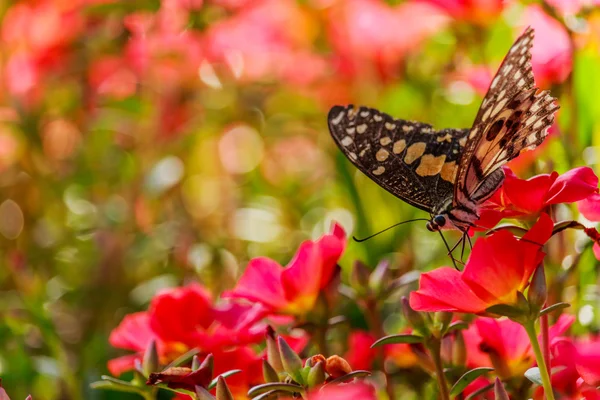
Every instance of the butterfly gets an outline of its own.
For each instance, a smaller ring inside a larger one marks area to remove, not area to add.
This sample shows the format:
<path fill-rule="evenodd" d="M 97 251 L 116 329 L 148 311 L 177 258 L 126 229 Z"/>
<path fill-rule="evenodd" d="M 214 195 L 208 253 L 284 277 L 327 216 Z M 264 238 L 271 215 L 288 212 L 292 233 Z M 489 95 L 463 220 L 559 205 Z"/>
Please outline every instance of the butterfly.
<path fill-rule="evenodd" d="M 534 30 L 528 27 L 510 48 L 492 82 L 470 129 L 435 129 L 429 124 L 394 118 L 373 108 L 348 106 L 333 106 L 328 115 L 328 124 L 331 135 L 340 149 L 355 166 L 384 189 L 413 206 L 428 212 L 431 216 L 426 225 L 430 231 L 459 230 L 465 235 L 479 218 L 481 206 L 503 183 L 505 176 L 502 166 L 523 152 L 537 147 L 548 136 L 548 128 L 554 123 L 554 114 L 559 107 L 548 91 L 542 91 L 535 86 L 531 63 L 531 49 L 534 37 Z"/>

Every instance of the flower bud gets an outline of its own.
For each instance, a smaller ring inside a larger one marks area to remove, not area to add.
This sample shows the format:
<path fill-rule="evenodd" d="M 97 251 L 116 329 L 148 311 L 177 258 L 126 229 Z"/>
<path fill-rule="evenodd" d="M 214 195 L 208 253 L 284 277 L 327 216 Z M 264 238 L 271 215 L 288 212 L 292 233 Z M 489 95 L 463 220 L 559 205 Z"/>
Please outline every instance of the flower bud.
<path fill-rule="evenodd" d="M 216 387 L 216 400 L 234 400 L 234 398 L 226 383 L 225 379 L 221 376 L 219 376 L 218 379 Z"/>
<path fill-rule="evenodd" d="M 413 328 L 423 334 L 424 336 L 428 334 L 428 329 L 426 325 L 425 321 L 422 315 L 418 312 L 414 310 L 410 307 L 409 301 L 407 297 L 403 296 L 401 300 L 402 306 L 403 315 L 404 315 L 406 319 Z"/>
<path fill-rule="evenodd" d="M 281 360 L 281 356 L 277 344 L 276 337 L 276 333 L 270 325 L 266 329 L 266 335 L 265 333 L 266 341 L 267 357 L 268 363 L 272 366 L 274 370 L 278 373 L 283 371 L 283 366 Z"/>
<path fill-rule="evenodd" d="M 314 365 L 312 366 L 309 372 L 308 376 L 307 381 L 309 388 L 312 388 L 320 385 L 325 382 L 326 377 L 325 370 L 325 365 L 324 361 L 319 361 Z"/>
<path fill-rule="evenodd" d="M 349 363 L 343 358 L 337 355 L 333 355 L 326 359 L 325 371 L 329 374 L 331 378 L 335 379 L 341 377 L 350 373 L 352 369 Z"/>
<path fill-rule="evenodd" d="M 435 371 L 435 366 L 432 359 L 426 351 L 424 345 L 421 343 L 414 343 L 410 345 L 411 350 L 416 357 L 420 366 L 425 370 L 431 372 L 431 373 Z"/>
<path fill-rule="evenodd" d="M 214 358 L 212 354 L 208 354 L 203 361 L 199 366 L 199 369 L 205 368 L 209 369 L 210 373 L 211 377 L 212 376 L 214 367 Z M 193 370 L 193 365 L 192 368 Z"/>
<path fill-rule="evenodd" d="M 150 344 L 147 348 L 143 357 L 142 370 L 145 377 L 148 377 L 152 372 L 156 372 L 159 367 L 159 358 L 156 343 L 153 339 Z"/>
<path fill-rule="evenodd" d="M 467 352 L 464 337 L 461 331 L 459 329 L 454 335 L 452 354 L 452 364 L 456 366 L 461 366 L 466 364 Z"/>
<path fill-rule="evenodd" d="M 195 388 L 195 392 L 197 400 L 215 400 L 215 397 L 211 395 L 209 391 L 204 388 L 200 386 L 196 386 Z"/>
<path fill-rule="evenodd" d="M 547 299 L 547 290 L 545 273 L 544 268 L 542 263 L 536 269 L 533 275 L 529 289 L 528 294 L 528 300 L 531 311 L 536 318 L 538 314 L 543 307 Z"/>
<path fill-rule="evenodd" d="M 369 283 L 369 277 L 371 272 L 367 265 L 362 262 L 358 260 L 353 264 L 350 275 L 350 284 L 352 288 L 361 294 L 365 293 Z"/>
<path fill-rule="evenodd" d="M 270 383 L 279 382 L 279 377 L 277 373 L 269 363 L 267 360 L 263 359 L 262 361 L 262 365 L 263 377 L 266 383 Z"/>
<path fill-rule="evenodd" d="M 318 355 L 314 355 L 306 359 L 305 364 L 305 366 L 311 367 L 315 366 L 318 362 L 322 362 L 324 365 L 326 361 L 326 358 L 321 354 L 316 354 Z"/>
<path fill-rule="evenodd" d="M 194 355 L 192 359 L 192 362 L 191 369 L 194 371 L 199 369 L 201 364 L 198 356 L 196 355 Z"/>
<path fill-rule="evenodd" d="M 293 350 L 280 335 L 278 338 L 278 344 L 279 352 L 281 356 L 281 361 L 283 368 L 298 384 L 304 384 L 301 371 L 302 369 L 302 360 Z"/>
<path fill-rule="evenodd" d="M 389 260 L 382 260 L 371 274 L 369 280 L 369 287 L 374 294 L 380 294 L 387 286 L 390 280 Z"/>
<path fill-rule="evenodd" d="M 449 312 L 437 312 L 436 311 L 435 316 L 436 325 L 438 325 L 441 333 L 444 334 L 446 330 L 452 321 L 453 315 L 453 313 Z"/>
<path fill-rule="evenodd" d="M 510 400 L 510 398 L 507 392 L 499 378 L 496 378 L 494 386 L 495 400 Z"/>

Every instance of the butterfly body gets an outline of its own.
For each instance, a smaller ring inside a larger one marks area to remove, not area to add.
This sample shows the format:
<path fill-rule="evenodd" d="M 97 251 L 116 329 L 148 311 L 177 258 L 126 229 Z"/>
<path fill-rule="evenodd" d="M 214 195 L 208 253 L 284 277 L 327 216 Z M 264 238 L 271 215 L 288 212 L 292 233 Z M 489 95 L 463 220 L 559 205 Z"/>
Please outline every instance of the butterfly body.
<path fill-rule="evenodd" d="M 337 145 L 352 163 L 383 188 L 411 205 L 430 213 L 431 218 L 427 225 L 428 230 L 456 229 L 465 232 L 478 220 L 480 207 L 503 183 L 504 173 L 501 167 L 523 151 L 535 148 L 544 140 L 558 107 L 548 92 L 540 91 L 535 87 L 530 62 L 530 50 L 533 40 L 533 30 L 527 29 L 516 41 L 505 58 L 484 99 L 472 127 L 468 129 L 448 129 L 436 130 L 428 124 L 394 118 L 373 108 L 349 106 L 334 106 L 328 114 L 329 130 Z"/>

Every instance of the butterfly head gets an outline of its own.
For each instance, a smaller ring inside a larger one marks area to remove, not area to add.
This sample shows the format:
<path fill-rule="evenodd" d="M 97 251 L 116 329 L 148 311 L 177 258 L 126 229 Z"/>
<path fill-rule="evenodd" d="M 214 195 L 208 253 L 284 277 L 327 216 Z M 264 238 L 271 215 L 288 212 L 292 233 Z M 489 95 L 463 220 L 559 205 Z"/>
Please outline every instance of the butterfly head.
<path fill-rule="evenodd" d="M 444 229 L 445 225 L 446 225 L 448 220 L 448 216 L 446 215 L 439 214 L 432 217 L 430 221 L 427 222 L 426 227 L 429 231 L 433 232 L 438 231 Z"/>

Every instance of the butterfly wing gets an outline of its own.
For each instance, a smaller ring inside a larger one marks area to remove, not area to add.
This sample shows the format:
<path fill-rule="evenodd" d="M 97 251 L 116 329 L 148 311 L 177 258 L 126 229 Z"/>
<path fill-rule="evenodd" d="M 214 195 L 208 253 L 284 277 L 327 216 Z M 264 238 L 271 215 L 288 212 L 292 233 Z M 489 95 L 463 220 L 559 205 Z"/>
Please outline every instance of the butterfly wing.
<path fill-rule="evenodd" d="M 328 123 L 330 132 L 337 145 L 350 161 L 361 171 L 383 188 L 411 205 L 431 213 L 443 200 L 452 196 L 458 159 L 467 140 L 468 129 L 448 129 L 437 131 L 427 124 L 397 119 L 371 108 L 350 106 L 336 106 L 331 109 L 328 116 Z"/>
<path fill-rule="evenodd" d="M 537 147 L 547 136 L 549 127 L 553 124 L 555 111 L 559 108 L 554 99 L 547 91 L 540 91 L 536 88 L 532 71 L 530 50 L 533 43 L 534 31 L 528 27 L 523 34 L 516 40 L 503 61 L 486 94 L 469 134 L 469 139 L 459 162 L 453 202 L 454 207 L 464 207 L 473 210 L 493 194 L 503 182 L 504 174 L 501 167 L 524 151 Z"/>

